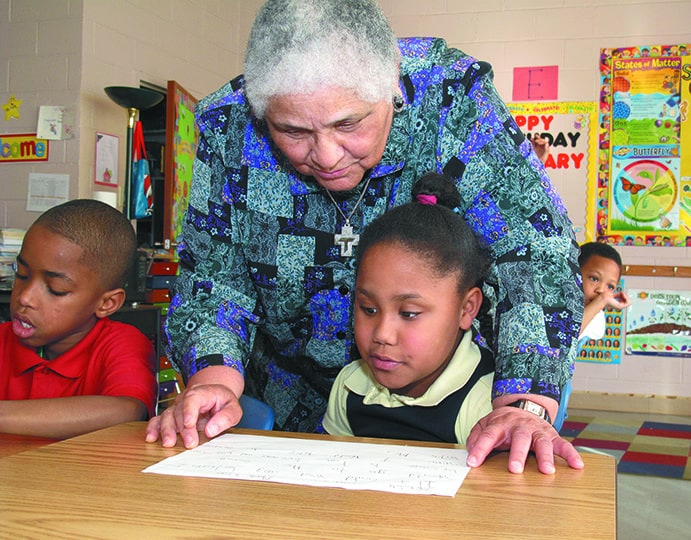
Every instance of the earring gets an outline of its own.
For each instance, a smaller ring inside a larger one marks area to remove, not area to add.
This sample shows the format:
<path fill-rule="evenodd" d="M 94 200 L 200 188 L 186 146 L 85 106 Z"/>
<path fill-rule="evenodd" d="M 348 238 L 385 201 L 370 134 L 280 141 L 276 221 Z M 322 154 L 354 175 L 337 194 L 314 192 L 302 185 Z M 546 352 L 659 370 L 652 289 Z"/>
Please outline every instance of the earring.
<path fill-rule="evenodd" d="M 393 105 L 393 109 L 395 113 L 398 113 L 402 111 L 404 107 L 405 103 L 403 97 L 399 94 L 395 94 L 392 99 Z"/>

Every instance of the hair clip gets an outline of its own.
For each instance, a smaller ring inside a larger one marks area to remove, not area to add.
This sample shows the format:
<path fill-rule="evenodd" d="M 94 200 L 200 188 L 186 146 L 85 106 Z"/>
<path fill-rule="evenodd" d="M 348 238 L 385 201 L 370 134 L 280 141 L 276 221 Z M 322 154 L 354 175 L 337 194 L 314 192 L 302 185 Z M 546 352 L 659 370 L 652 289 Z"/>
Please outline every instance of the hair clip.
<path fill-rule="evenodd" d="M 418 194 L 416 195 L 416 199 L 420 204 L 427 205 L 436 205 L 437 203 L 437 198 L 435 195 L 423 194 Z"/>

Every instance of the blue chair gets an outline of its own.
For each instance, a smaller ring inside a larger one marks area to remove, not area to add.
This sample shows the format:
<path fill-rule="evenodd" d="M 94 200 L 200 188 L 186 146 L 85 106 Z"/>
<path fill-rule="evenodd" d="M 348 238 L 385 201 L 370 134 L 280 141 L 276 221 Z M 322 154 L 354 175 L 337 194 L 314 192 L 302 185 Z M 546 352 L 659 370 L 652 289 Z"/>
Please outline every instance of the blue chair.
<path fill-rule="evenodd" d="M 236 427 L 249 429 L 264 430 L 272 430 L 274 425 L 274 411 L 269 405 L 255 398 L 243 394 L 239 400 L 241 406 L 243 410 L 243 415 L 241 420 Z"/>

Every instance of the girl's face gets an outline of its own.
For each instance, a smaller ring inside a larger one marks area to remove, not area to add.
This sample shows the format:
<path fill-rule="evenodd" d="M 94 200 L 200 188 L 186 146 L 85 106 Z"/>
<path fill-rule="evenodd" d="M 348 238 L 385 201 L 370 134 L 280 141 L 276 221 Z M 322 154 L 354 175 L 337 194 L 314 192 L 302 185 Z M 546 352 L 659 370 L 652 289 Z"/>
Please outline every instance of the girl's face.
<path fill-rule="evenodd" d="M 361 261 L 356 282 L 354 326 L 356 342 L 360 353 L 378 382 L 397 394 L 418 397 L 424 393 L 444 369 L 452 357 L 465 330 L 469 329 L 482 301 L 482 295 L 478 287 L 459 294 L 459 275 L 453 274 L 441 277 L 432 271 L 429 261 L 398 245 L 390 244 L 376 244 L 368 249 Z"/>
<path fill-rule="evenodd" d="M 343 191 L 352 189 L 360 183 L 366 171 L 375 166 L 382 157 L 392 122 L 393 106 L 391 100 L 372 103 L 360 99 L 353 91 L 334 87 L 317 90 L 311 94 L 284 95 L 275 97 L 270 100 L 265 114 L 265 118 L 273 141 L 299 173 L 312 177 L 324 188 L 331 191 Z"/>

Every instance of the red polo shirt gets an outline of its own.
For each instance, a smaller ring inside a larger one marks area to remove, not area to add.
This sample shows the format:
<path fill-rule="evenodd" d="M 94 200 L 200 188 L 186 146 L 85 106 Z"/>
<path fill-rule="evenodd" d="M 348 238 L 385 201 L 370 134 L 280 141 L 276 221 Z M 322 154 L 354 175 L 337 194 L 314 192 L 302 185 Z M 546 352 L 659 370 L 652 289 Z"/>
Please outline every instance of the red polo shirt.
<path fill-rule="evenodd" d="M 77 345 L 53 360 L 42 359 L 34 349 L 25 347 L 13 333 L 11 322 L 0 324 L 0 400 L 16 400 L 63 397 L 82 395 L 126 396 L 138 399 L 146 405 L 150 415 L 154 414 L 157 384 L 154 370 L 155 354 L 151 342 L 136 327 L 102 318 Z"/>

